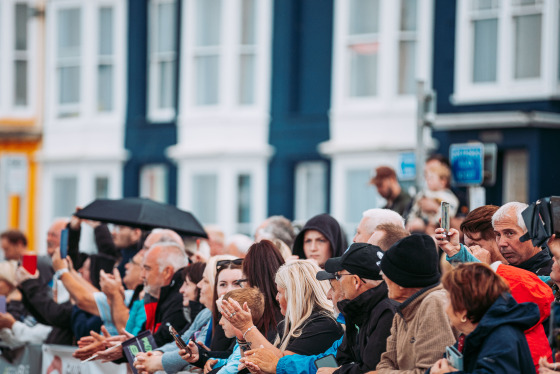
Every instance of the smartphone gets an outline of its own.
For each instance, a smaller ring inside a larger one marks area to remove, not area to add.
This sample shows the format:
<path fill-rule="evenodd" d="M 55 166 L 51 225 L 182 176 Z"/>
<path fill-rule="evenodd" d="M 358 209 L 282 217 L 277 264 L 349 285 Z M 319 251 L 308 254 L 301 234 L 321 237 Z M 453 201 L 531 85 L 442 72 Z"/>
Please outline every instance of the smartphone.
<path fill-rule="evenodd" d="M 191 353 L 189 348 L 188 347 L 188 346 L 181 337 L 179 333 L 175 330 L 171 324 L 167 323 L 169 330 L 169 332 L 172 336 L 177 344 L 180 348 L 180 349 L 184 349 L 189 353 Z"/>
<path fill-rule="evenodd" d="M 448 235 L 450 227 L 450 222 L 449 209 L 450 205 L 448 202 L 442 201 L 441 204 L 441 228 L 443 228 L 446 236 Z"/>
<path fill-rule="evenodd" d="M 22 255 L 22 265 L 24 269 L 32 275 L 36 274 L 37 268 L 37 254 L 32 252 L 27 252 Z"/>
<path fill-rule="evenodd" d="M 4 295 L 0 295 L 0 313 L 6 313 L 6 296 Z"/>
<path fill-rule="evenodd" d="M 334 355 L 332 354 L 331 354 L 324 357 L 318 359 L 314 362 L 317 369 L 324 367 L 336 368 L 340 366 L 339 365 L 336 360 Z"/>
<path fill-rule="evenodd" d="M 61 230 L 60 241 L 60 255 L 62 259 L 66 258 L 68 253 L 68 240 L 69 230 L 68 228 Z"/>
<path fill-rule="evenodd" d="M 463 369 L 463 355 L 453 346 L 450 346 L 446 347 L 446 357 L 450 365 L 457 369 L 460 371 L 464 370 Z"/>

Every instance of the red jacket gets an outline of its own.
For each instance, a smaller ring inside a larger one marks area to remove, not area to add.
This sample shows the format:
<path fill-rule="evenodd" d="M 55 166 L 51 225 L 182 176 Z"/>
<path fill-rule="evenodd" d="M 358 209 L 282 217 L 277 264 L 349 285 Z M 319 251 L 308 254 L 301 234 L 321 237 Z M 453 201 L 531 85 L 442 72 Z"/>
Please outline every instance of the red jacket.
<path fill-rule="evenodd" d="M 529 346 L 534 364 L 538 371 L 538 362 L 540 357 L 546 356 L 549 362 L 552 362 L 552 352 L 542 323 L 549 317 L 551 304 L 554 298 L 551 288 L 533 273 L 516 267 L 502 264 L 498 266 L 496 273 L 504 278 L 511 288 L 511 294 L 518 303 L 529 302 L 535 303 L 538 307 L 540 312 L 540 319 L 538 323 L 531 328 L 525 331 L 526 340 Z"/>

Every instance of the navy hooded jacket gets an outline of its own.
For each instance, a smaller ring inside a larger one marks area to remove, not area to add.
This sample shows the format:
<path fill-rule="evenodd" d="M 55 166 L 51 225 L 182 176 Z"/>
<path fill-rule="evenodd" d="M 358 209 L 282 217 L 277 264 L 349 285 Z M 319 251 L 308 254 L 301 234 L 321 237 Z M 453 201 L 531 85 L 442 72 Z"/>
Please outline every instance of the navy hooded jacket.
<path fill-rule="evenodd" d="M 535 373 L 535 369 L 530 351 L 523 331 L 530 328 L 539 321 L 540 316 L 538 306 L 531 302 L 518 304 L 509 293 L 504 293 L 502 297 L 499 297 L 483 316 L 475 330 L 466 337 L 463 352 L 463 361 L 464 371 L 455 373 L 501 373 L 505 374 L 520 373 L 526 374 Z"/>
<path fill-rule="evenodd" d="M 348 246 L 345 235 L 337 220 L 328 214 L 324 213 L 313 217 L 307 221 L 305 225 L 295 239 L 292 252 L 301 259 L 305 259 L 306 258 L 303 246 L 305 232 L 309 230 L 315 230 L 321 233 L 329 241 L 332 252 L 332 257 L 340 257 L 344 253 Z"/>

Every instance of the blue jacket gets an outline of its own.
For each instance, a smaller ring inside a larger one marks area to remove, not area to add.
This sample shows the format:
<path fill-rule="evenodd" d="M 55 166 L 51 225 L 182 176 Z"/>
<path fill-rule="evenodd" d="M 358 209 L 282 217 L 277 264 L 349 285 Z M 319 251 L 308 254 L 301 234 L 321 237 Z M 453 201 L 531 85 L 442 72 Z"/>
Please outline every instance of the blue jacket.
<path fill-rule="evenodd" d="M 525 330 L 535 325 L 540 320 L 540 314 L 537 305 L 533 303 L 524 303 L 518 304 L 508 292 L 501 297 L 497 299 L 484 315 L 475 330 L 466 337 L 463 352 L 463 361 L 464 371 L 456 373 L 489 373 L 502 374 L 521 373 L 526 374 L 535 373 L 535 369 L 530 351 L 524 335 Z"/>
<path fill-rule="evenodd" d="M 326 351 L 317 355 L 308 356 L 296 354 L 282 357 L 278 362 L 276 369 L 276 374 L 314 374 L 318 371 L 315 365 L 315 360 L 332 354 L 336 357 L 338 348 L 342 342 L 344 337 L 344 336 L 334 342 L 332 346 Z M 337 321 L 343 325 L 345 322 L 342 313 L 337 317 Z"/>

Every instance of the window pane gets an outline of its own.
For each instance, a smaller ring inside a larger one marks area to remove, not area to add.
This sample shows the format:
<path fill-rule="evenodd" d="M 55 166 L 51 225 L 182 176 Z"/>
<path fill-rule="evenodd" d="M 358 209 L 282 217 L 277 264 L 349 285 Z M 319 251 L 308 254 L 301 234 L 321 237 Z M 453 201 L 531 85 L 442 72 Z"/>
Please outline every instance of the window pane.
<path fill-rule="evenodd" d="M 251 54 L 242 54 L 240 57 L 240 63 L 239 86 L 239 103 L 243 105 L 254 104 L 255 76 L 255 55 Z"/>
<path fill-rule="evenodd" d="M 237 210 L 237 223 L 251 223 L 251 175 L 238 175 L 238 194 L 237 199 L 238 203 Z"/>
<path fill-rule="evenodd" d="M 109 182 L 109 178 L 107 177 L 96 177 L 95 180 L 95 198 L 98 199 L 103 199 L 108 198 L 109 192 L 108 194 Z"/>
<path fill-rule="evenodd" d="M 327 211 L 327 163 L 319 161 L 317 162 L 303 162 L 297 165 L 295 179 L 295 189 L 295 204 L 296 220 L 305 221 L 314 216 L 323 213 Z"/>
<path fill-rule="evenodd" d="M 417 28 L 417 0 L 402 0 L 401 5 L 401 25 L 400 29 L 403 31 L 415 31 Z"/>
<path fill-rule="evenodd" d="M 162 109 L 165 108 L 173 108 L 174 104 L 173 101 L 174 79 L 175 61 L 162 61 L 158 63 L 158 70 L 159 78 L 158 76 L 159 87 L 158 104 L 158 108 Z"/>
<path fill-rule="evenodd" d="M 81 14 L 80 9 L 75 8 L 71 9 L 62 9 L 58 11 L 58 58 L 79 57 L 80 53 L 81 31 L 80 27 L 81 21 Z"/>
<path fill-rule="evenodd" d="M 415 79 L 416 48 L 416 42 L 412 41 L 401 41 L 399 44 L 399 83 L 398 94 L 414 94 L 416 90 Z"/>
<path fill-rule="evenodd" d="M 54 179 L 53 188 L 53 211 L 54 217 L 68 217 L 76 210 L 77 200 L 77 181 L 76 177 L 58 177 Z"/>
<path fill-rule="evenodd" d="M 256 0 L 242 0 L 241 17 L 241 44 L 246 45 L 251 45 L 255 44 L 256 17 Z"/>
<path fill-rule="evenodd" d="M 98 112 L 107 112 L 113 110 L 113 66 L 108 64 L 103 64 L 98 66 Z"/>
<path fill-rule="evenodd" d="M 489 10 L 493 9 L 498 8 L 498 6 L 497 1 L 493 0 L 475 0 L 471 3 L 473 4 L 473 9 L 476 10 Z"/>
<path fill-rule="evenodd" d="M 515 78 L 536 78 L 540 76 L 541 56 L 541 14 L 537 15 L 532 15 L 515 17 L 515 69 Z"/>
<path fill-rule="evenodd" d="M 353 231 L 362 218 L 362 214 L 366 209 L 378 207 L 379 202 L 377 200 L 375 190 L 369 183 L 371 176 L 369 169 L 364 169 L 360 170 L 350 170 L 346 172 L 346 203 L 345 222 L 352 225 L 353 223 Z"/>
<path fill-rule="evenodd" d="M 379 30 L 379 0 L 350 0 L 350 20 L 349 18 L 350 35 L 362 34 L 377 33 Z"/>
<path fill-rule="evenodd" d="M 196 105 L 212 105 L 218 103 L 219 61 L 218 56 L 201 56 L 195 58 L 195 62 L 196 70 L 195 68 L 196 84 Z"/>
<path fill-rule="evenodd" d="M 14 88 L 15 106 L 27 106 L 27 76 L 28 67 L 27 61 L 15 61 L 15 77 Z"/>
<path fill-rule="evenodd" d="M 168 166 L 164 164 L 154 164 L 143 166 L 140 171 L 140 196 L 164 203 L 168 203 Z"/>
<path fill-rule="evenodd" d="M 99 9 L 99 55 L 113 55 L 113 8 L 109 7 L 104 7 Z"/>
<path fill-rule="evenodd" d="M 498 46 L 497 41 L 497 31 L 498 23 L 497 19 L 487 19 L 474 21 L 474 45 L 473 68 L 473 82 L 496 82 L 497 53 Z"/>
<path fill-rule="evenodd" d="M 157 7 L 157 52 L 175 52 L 175 3 L 160 3 Z"/>
<path fill-rule="evenodd" d="M 23 50 L 27 50 L 27 26 L 28 12 L 28 8 L 27 4 L 22 4 L 20 3 L 15 5 L 15 49 L 19 51 Z"/>
<path fill-rule="evenodd" d="M 80 67 L 63 67 L 59 69 L 59 104 L 69 104 L 78 103 L 80 98 L 80 82 L 79 78 L 80 74 Z"/>
<path fill-rule="evenodd" d="M 197 0 L 196 5 L 196 46 L 204 46 L 219 45 L 220 41 L 221 23 L 221 0 Z"/>
<path fill-rule="evenodd" d="M 349 47 L 350 57 L 350 96 L 354 97 L 369 96 L 373 96 L 377 94 L 377 74 L 378 54 L 379 42 L 371 42 L 373 43 L 356 44 Z"/>
<path fill-rule="evenodd" d="M 528 195 L 529 189 L 528 183 L 529 179 L 528 150 L 510 150 L 505 152 L 503 163 L 503 199 L 504 203 L 514 201 L 529 203 Z"/>
<path fill-rule="evenodd" d="M 193 175 L 193 193 L 192 198 L 194 215 L 204 224 L 217 223 L 217 176 L 212 174 Z"/>

